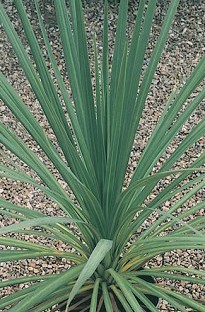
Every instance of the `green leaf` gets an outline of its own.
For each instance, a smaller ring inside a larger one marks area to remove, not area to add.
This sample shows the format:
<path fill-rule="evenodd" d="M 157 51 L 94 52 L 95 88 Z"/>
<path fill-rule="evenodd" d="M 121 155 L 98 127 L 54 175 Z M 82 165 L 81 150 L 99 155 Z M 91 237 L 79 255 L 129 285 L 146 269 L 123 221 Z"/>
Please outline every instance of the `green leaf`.
<path fill-rule="evenodd" d="M 70 1 L 73 7 L 72 11 L 74 23 L 73 27 L 79 26 L 78 33 L 75 29 L 74 35 L 71 30 L 71 26 L 66 11 L 65 1 L 54 1 L 55 5 L 57 20 L 58 22 L 65 60 L 70 79 L 71 87 L 74 99 L 77 116 L 82 129 L 83 135 L 85 141 L 94 165 L 96 165 L 96 152 L 95 147 L 97 140 L 95 139 L 97 131 L 96 124 L 96 119 L 94 109 L 93 96 L 91 90 L 91 86 L 89 70 L 84 26 L 82 22 L 82 9 L 80 0 L 79 2 Z"/>
<path fill-rule="evenodd" d="M 0 229 L 0 234 L 5 234 L 10 232 L 14 232 L 30 227 L 36 226 L 49 225 L 59 223 L 65 223 L 63 224 L 72 223 L 80 223 L 84 222 L 80 220 L 63 217 L 40 217 L 42 218 L 37 218 L 30 220 L 23 221 L 19 223 L 6 226 Z"/>
<path fill-rule="evenodd" d="M 156 285 L 155 284 L 144 281 L 144 280 L 137 277 L 133 277 L 133 280 L 137 282 L 139 286 L 136 286 L 139 290 L 144 289 L 143 292 L 147 291 L 153 295 L 155 296 L 163 299 L 170 303 L 171 305 L 181 312 L 186 312 L 186 310 L 183 306 L 183 304 L 177 300 L 176 300 L 171 296 L 166 293 L 166 289 L 164 286 L 163 288 Z"/>
<path fill-rule="evenodd" d="M 125 0 L 120 3 L 118 19 L 117 26 L 116 38 L 115 41 L 113 58 L 112 63 L 111 83 L 110 88 L 110 99 L 111 103 L 116 101 L 115 100 L 118 83 L 118 79 L 121 66 L 121 62 L 124 54 L 124 46 L 126 39 L 126 30 L 127 20 L 128 4 L 128 0 Z M 114 106 L 113 109 L 110 105 L 109 110 L 110 108 L 110 115 L 113 116 L 114 112 Z M 107 128 L 112 127 L 111 123 Z"/>
<path fill-rule="evenodd" d="M 40 275 L 26 276 L 15 278 L 14 278 L 7 280 L 2 280 L 0 283 L 0 288 L 7 287 L 7 286 L 11 286 L 28 282 L 39 281 L 48 279 L 53 277 L 53 274 L 47 274 L 45 275 Z"/>
<path fill-rule="evenodd" d="M 19 250 L 15 250 L 15 252 L 12 250 L 5 250 L 1 251 L 1 253 L 0 258 L 1 262 L 14 261 L 25 259 L 35 259 L 35 258 L 48 256 L 49 257 L 54 257 L 67 258 L 77 264 L 81 263 L 82 259 L 80 256 L 70 253 L 54 251 L 52 249 L 50 250 L 33 250 L 35 251 L 27 250 L 22 250 L 24 251 Z M 6 242 L 1 240 L 3 244 L 4 242 L 6 246 Z"/>
<path fill-rule="evenodd" d="M 120 265 L 125 264 L 124 268 L 121 269 L 124 271 L 132 268 L 137 268 L 141 266 L 146 262 L 155 256 L 167 252 L 180 249 L 182 250 L 191 249 L 205 249 L 205 237 L 198 236 L 197 234 L 176 236 L 168 234 L 162 237 L 150 238 L 135 241 L 132 245 L 128 250 L 122 259 Z"/>
<path fill-rule="evenodd" d="M 108 290 L 107 286 L 105 282 L 102 282 L 102 286 L 103 298 L 106 310 L 106 312 L 113 312 L 112 302 L 111 301 Z"/>
<path fill-rule="evenodd" d="M 85 256 L 80 256 L 74 253 L 60 251 L 52 247 L 39 244 L 40 243 L 35 243 L 26 241 L 11 237 L 0 237 L 0 244 L 5 246 L 9 246 L 19 248 L 21 248 L 21 250 L 16 249 L 6 250 L 2 250 L 0 256 L 0 260 L 3 262 L 7 261 L 11 261 L 29 258 L 33 258 L 47 256 L 63 257 L 68 258 L 76 263 L 81 263 L 79 262 L 85 261 Z M 83 255 L 83 251 L 80 250 Z"/>
<path fill-rule="evenodd" d="M 202 182 L 197 185 L 196 185 L 179 200 L 175 203 L 172 206 L 168 211 L 162 214 L 162 213 L 158 220 L 157 220 L 147 229 L 145 231 L 140 238 L 140 239 L 145 237 L 149 235 L 153 232 L 152 236 L 156 236 L 158 235 L 178 222 L 180 225 L 180 220 L 183 220 L 183 218 L 187 217 L 199 210 L 204 208 L 205 203 L 203 202 L 189 209 L 181 214 L 176 218 L 172 218 L 172 220 L 168 222 L 167 222 L 163 225 L 161 225 L 162 223 L 175 212 L 181 207 L 200 190 L 205 186 L 205 178 Z M 154 210 L 155 206 L 154 208 L 153 206 L 153 212 Z M 160 224 L 161 226 L 159 227 Z"/>
<path fill-rule="evenodd" d="M 34 231 L 29 230 L 31 231 L 26 231 L 22 230 L 21 232 L 23 233 L 27 233 L 30 235 L 42 236 L 53 239 L 58 239 L 68 244 L 77 250 L 82 254 L 86 254 L 88 251 L 85 245 L 81 241 L 81 240 L 76 237 L 71 231 L 68 227 L 63 226 L 59 224 L 52 224 L 51 226 L 47 225 L 46 225 L 42 227 L 50 232 L 46 234 L 44 232 Z M 18 206 L 11 203 L 6 200 L 2 199 L 0 199 L 0 212 L 1 214 L 10 216 L 17 219 L 24 220 L 41 217 L 48 217 L 42 213 L 38 211 L 32 210 L 25 207 Z M 1 206 L 3 207 L 5 208 L 1 208 Z"/>
<path fill-rule="evenodd" d="M 32 64 L 17 34 L 11 24 L 4 11 L 3 6 L 1 9 L 0 19 L 1 19 L 11 43 L 12 43 L 14 49 L 19 58 L 19 61 L 24 70 L 27 77 L 36 95 L 58 140 L 59 145 L 62 149 L 66 159 L 76 176 L 84 181 L 88 179 L 92 185 L 93 189 L 95 189 L 96 184 L 94 184 L 92 179 L 90 179 L 90 174 L 86 173 L 86 169 L 75 148 L 73 142 L 71 142 L 71 135 L 66 133 L 69 131 L 63 111 L 61 106 L 59 106 L 58 99 L 57 103 L 53 99 L 57 100 L 56 94 L 50 98 L 53 93 L 53 87 L 50 92 L 50 85 L 52 85 L 52 81 L 45 66 L 43 59 L 34 35 L 28 21 L 21 1 L 16 1 L 20 16 L 21 16 L 25 31 L 28 37 L 34 57 L 37 57 L 37 66 L 42 74 L 42 79 L 40 80 L 34 69 Z M 85 173 L 81 175 L 82 171 L 78 169 L 81 168 Z M 44 87 L 42 81 L 47 83 Z M 60 121 L 63 117 L 63 122 Z"/>
<path fill-rule="evenodd" d="M 16 247 L 25 249 L 26 252 L 26 249 L 33 250 L 41 252 L 41 251 L 49 252 L 53 253 L 51 252 L 55 251 L 53 252 L 58 251 L 53 248 L 51 248 L 47 246 L 42 245 L 38 243 L 35 243 L 26 241 L 11 237 L 7 236 L 9 237 L 0 237 L 0 241 L 2 245 Z M 15 257 L 15 255 L 16 249 L 14 253 L 11 249 L 9 252 L 12 254 L 13 253 Z M 4 252 L 3 250 L 2 252 Z M 5 252 L 7 252 L 6 250 Z M 3 253 L 2 254 L 3 256 Z"/>
<path fill-rule="evenodd" d="M 143 303 L 145 307 L 149 309 L 149 311 L 153 312 L 157 312 L 159 311 L 156 307 L 148 298 L 143 292 L 144 291 L 139 290 L 139 287 L 138 289 L 132 285 L 130 285 L 130 287 L 137 298 Z"/>
<path fill-rule="evenodd" d="M 65 285 L 71 280 L 74 280 L 82 269 L 84 265 L 80 265 L 71 268 L 65 272 L 57 275 L 55 274 L 53 278 L 48 280 L 41 283 L 37 289 L 32 292 L 32 296 L 29 294 L 22 300 L 16 305 L 12 308 L 11 307 L 10 312 L 26 312 L 33 307 L 39 303 L 40 303 L 46 299 L 48 295 L 49 295 L 56 290 Z"/>
<path fill-rule="evenodd" d="M 5 297 L 1 298 L 0 303 L 0 309 L 5 309 L 3 308 L 10 306 L 8 305 L 13 305 L 17 304 L 20 300 L 24 299 L 28 294 L 31 295 L 32 291 L 33 291 L 38 288 L 38 283 L 35 285 L 30 285 L 29 287 L 25 288 L 24 288 L 13 293 Z"/>
<path fill-rule="evenodd" d="M 186 271 L 186 268 L 175 267 L 167 266 L 168 267 L 163 267 L 147 269 L 135 271 L 134 273 L 126 273 L 125 274 L 128 278 L 129 274 L 130 274 L 130 278 L 133 274 L 136 276 L 148 276 L 157 277 L 165 279 L 173 280 L 186 281 L 192 283 L 196 283 L 200 284 L 205 285 L 205 279 L 202 277 L 205 277 L 205 273 L 201 270 L 197 270 L 189 271 L 189 267 Z M 189 275 L 186 275 L 182 273 L 185 272 L 188 274 L 194 274 L 201 276 L 201 278 L 193 277 Z M 172 272 L 174 271 L 178 271 L 183 274 L 179 274 L 177 274 Z M 169 271 L 169 273 L 168 273 L 164 271 Z"/>
<path fill-rule="evenodd" d="M 172 105 L 170 105 L 170 101 L 172 101 L 172 94 L 168 101 L 163 113 L 158 122 L 140 158 L 138 165 L 132 178 L 132 181 L 136 180 L 136 176 L 137 177 L 143 176 L 150 172 L 161 156 L 169 144 L 175 137 L 180 129 L 196 108 L 201 102 L 205 96 L 205 90 L 202 90 L 184 111 L 177 119 L 175 123 L 171 127 L 171 124 L 176 116 L 177 112 L 179 112 L 181 108 L 178 104 L 177 100 L 179 95 Z M 173 117 L 173 111 L 175 111 L 175 115 Z M 149 156 L 152 155 L 152 157 Z"/>
<path fill-rule="evenodd" d="M 193 299 L 190 299 L 189 297 L 182 294 L 178 294 L 178 293 L 172 291 L 165 288 L 165 292 L 171 296 L 175 299 L 179 301 L 186 307 L 191 308 L 195 311 L 200 312 L 204 312 L 205 306 L 205 304 L 202 303 L 202 304 Z"/>
<path fill-rule="evenodd" d="M 98 295 L 99 287 L 101 279 L 99 278 L 97 278 L 94 284 L 93 291 L 91 299 L 90 308 L 90 312 L 96 312 L 97 310 Z"/>
<path fill-rule="evenodd" d="M 76 115 L 70 99 L 68 93 L 67 89 L 63 80 L 63 78 L 61 75 L 50 44 L 49 41 L 42 19 L 40 12 L 39 4 L 37 0 L 35 0 L 35 2 L 37 10 L 38 18 L 42 33 L 46 47 L 56 78 L 63 97 L 71 122 L 75 135 L 77 143 L 84 161 L 89 172 L 92 177 L 93 181 L 95 180 L 95 174 L 93 166 L 90 155 L 83 136 L 82 130 L 79 123 L 78 119 Z"/>
<path fill-rule="evenodd" d="M 78 53 L 78 59 L 81 76 L 80 75 L 81 82 L 80 80 L 80 85 L 85 108 L 84 111 L 84 118 L 86 121 L 86 126 L 88 130 L 90 144 L 88 144 L 89 148 L 91 149 L 90 153 L 96 170 L 97 162 L 96 146 L 97 138 L 96 136 L 97 132 L 96 123 L 96 119 L 93 94 L 91 77 L 89 59 L 87 46 L 87 42 L 84 23 L 82 5 L 81 1 L 72 0 L 70 4 L 71 6 L 71 13 L 73 24 L 72 22 L 74 38 L 76 46 L 76 49 Z"/>
<path fill-rule="evenodd" d="M 156 184 L 164 177 L 171 175 L 175 173 L 188 172 L 188 170 L 191 174 L 194 170 L 195 172 L 194 168 L 187 168 L 189 169 L 176 170 L 172 170 L 165 172 L 160 172 L 136 181 L 134 182 L 125 189 L 121 194 L 119 198 L 119 200 L 116 204 L 114 209 L 115 213 L 115 215 L 113 219 L 113 223 L 114 225 L 112 229 L 115 230 L 116 228 L 116 224 L 124 224 L 124 221 L 130 211 L 132 207 L 131 205 L 132 203 L 136 198 L 136 193 L 140 190 L 144 190 L 144 187 L 148 187 L 151 185 Z M 140 204 L 136 205 L 141 211 L 142 205 L 143 207 L 139 197 Z M 202 168 L 198 169 L 200 171 L 204 169 Z M 133 211 L 133 215 L 134 217 L 134 213 Z"/>
<path fill-rule="evenodd" d="M 55 112 L 56 120 L 58 120 L 59 125 L 62 124 L 62 129 L 64 129 L 66 134 L 73 144 L 73 140 L 72 135 L 67 122 L 56 90 L 50 74 L 46 65 L 44 57 L 34 33 L 31 26 L 21 0 L 19 1 L 14 1 L 20 18 L 22 23 L 25 34 L 30 46 L 32 55 L 35 61 L 39 75 L 40 76 L 43 88 L 49 100 L 52 104 L 53 112 Z M 55 129 L 55 125 L 53 128 Z M 63 148 L 64 150 L 64 145 Z"/>
<path fill-rule="evenodd" d="M 104 239 L 101 239 L 96 246 L 90 256 L 88 260 L 78 278 L 69 296 L 69 299 L 67 303 L 66 311 L 67 311 L 70 304 L 73 299 L 77 293 L 78 291 L 86 281 L 88 279 L 91 277 L 101 262 L 105 257 L 112 247 L 112 241 Z"/>
<path fill-rule="evenodd" d="M 123 294 L 115 285 L 111 285 L 111 288 L 116 296 L 119 300 L 124 308 L 126 312 L 131 312 L 133 311 L 128 303 L 125 298 Z"/>
<path fill-rule="evenodd" d="M 111 275 L 114 279 L 122 291 L 125 297 L 134 311 L 137 312 L 143 312 L 143 310 L 139 304 L 136 298 L 133 294 L 133 293 L 130 288 L 130 283 L 119 274 L 112 269 L 108 269 L 107 272 L 111 274 Z"/>

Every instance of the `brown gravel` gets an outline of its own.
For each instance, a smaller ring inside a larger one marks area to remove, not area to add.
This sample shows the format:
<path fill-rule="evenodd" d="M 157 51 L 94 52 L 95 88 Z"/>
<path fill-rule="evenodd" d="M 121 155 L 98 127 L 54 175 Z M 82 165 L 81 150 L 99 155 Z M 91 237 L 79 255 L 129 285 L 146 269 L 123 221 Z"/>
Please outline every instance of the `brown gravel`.
<path fill-rule="evenodd" d="M 164 103 L 174 86 L 184 82 L 205 51 L 204 21 L 205 3 L 199 0 L 187 1 L 183 0 L 180 4 L 176 18 L 174 23 L 164 52 L 155 75 L 151 91 L 143 115 L 130 160 L 127 177 L 128 180 L 155 124 L 160 115 Z M 5 74 L 43 126 L 52 135 L 44 116 L 25 78 L 11 49 L 4 32 L 0 28 L 0 68 Z M 32 187 L 26 186 L 19 182 L 14 182 L 3 178 L 0 182 L 0 195 L 16 204 L 21 204 L 31 209 L 34 207 L 50 215 L 58 215 L 63 213 L 57 207 L 40 192 Z M 58 271 L 69 267 L 70 263 L 64 259 L 59 263 L 54 259 L 48 258 L 36 260 L 25 260 L 1 265 L 1 277 L 5 279 L 18 277 L 27 274 L 36 274 L 40 272 L 44 274 Z M 103 12 L 102 1 L 92 0 L 86 0 L 84 7 L 86 24 L 88 32 L 88 44 L 91 49 L 94 32 L 98 37 L 97 45 L 100 51 L 102 44 Z M 204 254 L 200 251 L 188 251 L 167 253 L 164 257 L 157 257 L 151 262 L 155 265 L 166 264 L 176 264 L 193 266 L 198 269 L 205 269 Z M 45 0 L 41 2 L 44 18 L 47 24 L 55 55 L 60 58 L 59 65 L 64 76 L 65 68 L 62 58 L 57 27 L 53 14 L 52 1 Z M 38 147 L 20 125 L 4 105 L 0 102 L 0 115 L 4 122 L 13 128 L 18 135 L 24 139 L 33 150 L 38 151 Z M 163 156 L 158 166 L 169 156 L 172 150 L 183 137 L 205 114 L 205 103 L 203 102 L 199 108 L 185 125 L 171 147 Z M 158 35 L 168 1 L 159 1 L 157 12 L 147 55 L 148 58 Z M 181 291 L 192 295 L 196 298 L 204 300 L 204 288 L 182 282 L 168 282 L 172 287 L 176 287 Z M 201 138 L 194 147 L 189 149 L 188 153 L 179 160 L 180 167 L 186 165 L 195 159 L 205 147 L 205 138 Z M 112 50 L 116 25 L 117 6 L 111 5 L 109 13 L 110 36 L 109 34 L 110 50 Z M 3 0 L 5 7 L 21 37 L 23 36 L 20 23 L 16 15 L 16 11 L 11 1 Z M 25 1 L 28 14 L 38 36 L 39 31 L 32 1 Z M 130 1 L 128 36 L 132 33 L 133 25 L 136 16 L 135 11 L 137 1 Z M 164 301 L 160 301 L 159 311 L 176 311 Z M 205 195 L 202 190 L 187 204 L 191 206 Z M 10 224 L 14 221 L 0 216 L 0 225 Z M 8 294 L 19 288 L 25 287 L 20 285 L 15 287 L 5 289 L 3 295 Z M 30 175 L 34 175 L 31 171 L 24 166 Z M 49 243 L 42 237 L 41 243 Z M 51 165 L 45 157 L 45 161 L 50 167 Z M 59 249 L 67 246 L 58 245 Z M 149 219 L 146 226 L 149 226 Z M 91 60 L 93 55 L 91 50 Z M 166 203 L 168 208 L 170 203 Z M 35 236 L 31 239 L 35 241 Z M 28 236 L 23 238 L 27 240 Z"/>

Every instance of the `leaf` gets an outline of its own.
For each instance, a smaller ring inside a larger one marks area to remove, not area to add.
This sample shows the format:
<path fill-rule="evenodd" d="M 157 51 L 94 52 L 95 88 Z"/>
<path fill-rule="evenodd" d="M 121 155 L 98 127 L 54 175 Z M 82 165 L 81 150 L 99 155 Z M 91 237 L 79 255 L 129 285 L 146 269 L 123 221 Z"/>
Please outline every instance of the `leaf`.
<path fill-rule="evenodd" d="M 88 279 L 93 275 L 98 266 L 105 257 L 112 247 L 112 242 L 111 240 L 101 239 L 96 246 L 90 256 L 88 260 L 78 278 L 69 296 L 69 300 L 68 300 L 66 308 L 66 312 L 68 311 L 68 308 L 71 302 L 81 287 L 86 281 Z"/>
<path fill-rule="evenodd" d="M 198 283 L 204 285 L 205 285 L 205 281 L 204 276 L 205 278 L 205 272 L 201 270 L 193 270 L 195 269 L 190 270 L 179 266 L 173 267 L 175 266 L 165 266 L 163 267 L 146 269 L 146 268 L 142 270 L 138 270 L 133 273 L 128 273 L 122 274 L 128 277 L 133 275 L 134 276 L 148 276 L 157 277 L 165 279 L 173 280 L 186 281 L 192 283 Z M 201 278 L 193 277 L 189 274 L 194 274 L 200 276 L 201 276 Z M 177 274 L 172 272 L 177 271 L 178 271 L 182 274 Z M 185 271 L 188 275 L 183 274 L 184 273 Z M 168 271 L 170 272 L 168 274 L 167 270 Z"/>
<path fill-rule="evenodd" d="M 38 282 L 37 284 L 31 285 L 29 286 L 31 287 L 24 288 L 13 293 L 5 297 L 1 298 L 0 303 L 0 309 L 4 309 L 4 308 L 9 306 L 10 305 L 14 305 L 18 303 L 21 300 L 25 298 L 27 294 L 30 294 L 31 296 L 32 291 L 34 291 L 38 286 Z"/>
<path fill-rule="evenodd" d="M 30 227 L 36 226 L 49 225 L 59 223 L 65 223 L 63 224 L 70 223 L 83 223 L 83 221 L 81 220 L 73 219 L 65 217 L 39 217 L 41 218 L 37 218 L 30 220 L 23 221 L 19 223 L 6 226 L 0 229 L 0 234 L 5 234 L 10 232 L 14 232 Z"/>
<path fill-rule="evenodd" d="M 53 248 L 51 248 L 42 244 L 30 242 L 15 238 L 16 237 L 11 237 L 7 236 L 9 237 L 0 237 L 0 242 L 2 245 L 15 247 L 24 249 L 24 252 L 27 252 L 26 249 L 31 250 L 42 252 L 49 252 L 53 253 L 58 251 Z M 1 254 L 1 258 L 2 257 L 4 252 L 7 253 L 13 254 L 15 258 L 15 253 L 20 250 L 11 251 L 13 250 L 3 250 Z"/>
<path fill-rule="evenodd" d="M 103 298 L 106 310 L 106 312 L 113 312 L 113 309 L 111 300 L 109 295 L 108 288 L 106 284 L 106 282 L 102 282 L 102 286 Z"/>
<path fill-rule="evenodd" d="M 150 238 L 135 241 L 125 254 L 121 261 L 121 266 L 123 262 L 126 265 L 120 270 L 124 271 L 139 267 L 149 260 L 158 255 L 163 253 L 181 249 L 181 250 L 192 249 L 205 249 L 205 235 L 202 237 L 196 234 L 175 236 L 175 235 L 168 234 L 162 237 Z"/>
<path fill-rule="evenodd" d="M 111 287 L 109 288 L 111 288 L 118 299 L 120 301 L 126 312 L 131 312 L 133 311 L 126 300 L 123 294 L 115 285 L 111 285 Z"/>
<path fill-rule="evenodd" d="M 94 284 L 93 291 L 91 299 L 90 308 L 90 312 L 96 312 L 97 308 L 98 295 L 100 280 L 101 282 L 100 278 L 97 278 Z"/>
<path fill-rule="evenodd" d="M 78 119 L 76 115 L 70 99 L 69 96 L 68 91 L 58 68 L 57 62 L 55 59 L 46 31 L 40 12 L 40 9 L 39 4 L 37 0 L 35 0 L 35 3 L 37 11 L 38 18 L 42 33 L 46 47 L 56 78 L 63 97 L 71 122 L 75 135 L 76 139 L 76 142 L 78 142 L 78 145 L 89 173 L 92 175 L 93 181 L 95 180 L 95 174 L 92 162 L 91 163 L 91 158 L 83 136 L 82 130 L 79 123 Z"/>
<path fill-rule="evenodd" d="M 82 269 L 84 265 L 79 265 L 71 268 L 65 272 L 57 275 L 55 274 L 52 278 L 47 281 L 42 282 L 40 286 L 32 292 L 32 297 L 30 293 L 22 300 L 18 302 L 15 306 L 10 309 L 10 312 L 28 312 L 28 310 L 45 300 L 46 300 L 47 296 L 49 295 L 56 290 L 65 285 L 70 281 L 74 280 Z"/>
<path fill-rule="evenodd" d="M 113 224 L 115 225 L 111 228 L 115 231 L 116 227 L 116 224 L 124 224 L 124 221 L 130 211 L 131 210 L 133 201 L 135 201 L 137 191 L 145 190 L 143 189 L 151 185 L 156 184 L 162 179 L 165 177 L 172 175 L 175 173 L 183 173 L 187 172 L 191 173 L 195 171 L 195 169 L 193 168 L 188 168 L 186 169 L 176 170 L 172 170 L 164 172 L 159 172 L 144 178 L 137 180 L 127 187 L 120 195 L 119 200 L 116 204 L 114 209 L 115 213 L 115 215 L 112 222 L 112 226 Z M 136 203 L 135 205 L 138 207 L 142 207 L 143 204 L 142 204 L 140 200 L 140 196 L 136 197 L 140 203 L 140 204 Z M 203 167 L 201 168 L 196 168 L 196 172 L 197 170 L 199 171 L 203 170 L 204 171 Z"/>
<path fill-rule="evenodd" d="M 133 292 L 138 299 L 143 303 L 145 307 L 149 309 L 149 311 L 153 312 L 157 312 L 159 311 L 149 298 L 138 288 L 138 289 L 132 285 L 130 285 L 130 287 Z"/>
<path fill-rule="evenodd" d="M 114 48 L 114 53 L 112 63 L 111 83 L 110 90 L 110 100 L 111 102 L 115 102 L 115 98 L 117 90 L 118 83 L 118 79 L 121 66 L 121 62 L 124 54 L 124 46 L 126 39 L 126 32 L 128 5 L 128 0 L 125 0 L 120 2 L 119 13 L 118 17 L 117 28 L 115 43 Z M 114 110 L 112 113 L 112 106 L 109 107 L 109 108 L 111 116 L 113 116 Z M 108 126 L 111 127 L 111 125 Z"/>
<path fill-rule="evenodd" d="M 174 292 L 165 287 L 161 287 L 151 283 L 144 281 L 144 280 L 137 277 L 133 277 L 133 281 L 134 280 L 140 285 L 144 288 L 148 290 L 154 295 L 155 295 L 160 298 L 162 298 L 169 302 L 175 308 L 180 311 L 184 312 L 188 311 L 183 307 L 188 307 L 192 308 L 196 311 L 203 312 L 204 310 L 204 305 L 200 304 L 195 301 L 197 300 L 191 299 L 187 296 Z"/>
<path fill-rule="evenodd" d="M 40 248 L 33 250 L 2 250 L 0 256 L 0 260 L 1 262 L 14 261 L 25 259 L 33 259 L 46 256 L 48 257 L 52 257 L 65 258 L 77 264 L 83 263 L 82 262 L 82 260 L 85 261 L 85 259 L 78 255 L 74 253 L 68 252 L 63 252 L 50 248 L 40 250 Z M 7 245 L 7 241 L 5 240 L 0 239 L 1 243 Z M 23 248 L 23 240 L 22 243 L 21 248 Z"/>
<path fill-rule="evenodd" d="M 129 281 L 124 278 L 113 269 L 111 268 L 106 271 L 111 274 L 111 275 L 114 279 L 119 287 L 122 291 L 125 297 L 134 311 L 137 312 L 143 312 L 143 310 L 139 304 L 136 298 L 131 290 L 129 286 L 130 285 Z"/>
<path fill-rule="evenodd" d="M 44 280 L 48 279 L 53 277 L 53 274 L 47 274 L 45 275 L 40 275 L 26 276 L 15 278 L 10 279 L 8 280 L 4 280 L 0 282 L 0 288 L 7 287 L 7 286 L 11 286 L 28 282 Z"/>

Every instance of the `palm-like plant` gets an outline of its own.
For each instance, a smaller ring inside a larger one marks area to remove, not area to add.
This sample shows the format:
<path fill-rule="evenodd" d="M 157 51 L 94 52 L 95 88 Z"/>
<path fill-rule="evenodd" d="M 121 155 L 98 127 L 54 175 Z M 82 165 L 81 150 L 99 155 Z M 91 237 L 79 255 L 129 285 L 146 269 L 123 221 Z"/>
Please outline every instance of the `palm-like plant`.
<path fill-rule="evenodd" d="M 205 57 L 200 61 L 180 91 L 173 91 L 139 161 L 128 185 L 124 188 L 125 176 L 134 139 L 153 77 L 169 31 L 179 0 L 173 0 L 170 5 L 153 52 L 145 71 L 142 68 L 157 0 L 140 0 L 133 36 L 129 45 L 126 38 L 127 0 L 121 1 L 117 29 L 111 73 L 108 62 L 108 21 L 107 2 L 105 6 L 104 35 L 102 61 L 99 68 L 96 44 L 94 41 L 95 63 L 95 93 L 92 86 L 81 1 L 70 0 L 72 27 L 68 17 L 65 2 L 55 0 L 55 10 L 61 38 L 63 50 L 73 96 L 74 104 L 70 101 L 65 85 L 61 76 L 42 21 L 38 3 L 35 1 L 43 38 L 58 87 L 54 83 L 21 1 L 15 2 L 30 48 L 32 56 L 31 60 L 13 27 L 1 3 L 0 19 L 27 78 L 35 94 L 56 137 L 59 147 L 58 151 L 54 144 L 2 73 L 0 75 L 0 97 L 29 133 L 52 163 L 76 197 L 76 203 L 72 200 L 40 158 L 10 129 L 0 122 L 0 142 L 37 174 L 38 179 L 31 177 L 17 165 L 7 166 L 0 164 L 1 176 L 31 184 L 46 194 L 64 211 L 66 217 L 49 217 L 41 212 L 13 204 L 0 198 L 0 212 L 5 215 L 21 221 L 0 229 L 0 244 L 14 248 L 1 250 L 0 262 L 47 256 L 60 257 L 70 259 L 74 264 L 71 268 L 58 274 L 27 276 L 0 282 L 0 288 L 26 282 L 33 282 L 31 286 L 1 299 L 0 309 L 8 308 L 12 312 L 44 311 L 56 304 L 66 302 L 65 311 L 128 311 L 158 311 L 151 299 L 150 295 L 164 299 L 179 311 L 186 311 L 186 307 L 199 311 L 205 311 L 203 304 L 165 286 L 158 285 L 144 277 L 149 276 L 205 284 L 205 272 L 179 266 L 165 266 L 141 269 L 150 260 L 156 256 L 173 250 L 183 249 L 201 249 L 205 248 L 204 231 L 204 217 L 195 217 L 185 223 L 184 219 L 204 208 L 203 201 L 177 215 L 176 211 L 205 185 L 204 173 L 194 176 L 185 183 L 190 175 L 204 164 L 204 153 L 187 168 L 182 170 L 173 169 L 177 161 L 205 132 L 205 119 L 191 130 L 157 172 L 153 171 L 159 159 L 181 128 L 201 102 L 205 95 L 205 90 L 199 91 L 188 106 L 182 111 L 182 106 L 199 85 L 205 76 Z M 49 246 L 24 241 L 12 236 L 4 235 L 12 232 L 21 234 L 26 232 L 38 236 L 44 235 L 62 241 L 73 248 L 77 252 L 61 251 Z M 146 200 L 160 180 L 172 175 L 172 181 L 150 201 Z M 158 218 L 129 243 L 130 239 L 151 215 L 154 210 L 158 213 Z M 162 213 L 163 204 L 185 189 L 186 194 L 174 203 L 168 212 Z M 78 231 L 74 233 L 68 226 L 69 221 L 75 223 Z M 62 97 L 69 117 L 69 123 L 61 104 Z M 77 303 L 73 300 L 75 296 L 81 299 Z M 172 228 L 177 222 L 177 228 Z"/>

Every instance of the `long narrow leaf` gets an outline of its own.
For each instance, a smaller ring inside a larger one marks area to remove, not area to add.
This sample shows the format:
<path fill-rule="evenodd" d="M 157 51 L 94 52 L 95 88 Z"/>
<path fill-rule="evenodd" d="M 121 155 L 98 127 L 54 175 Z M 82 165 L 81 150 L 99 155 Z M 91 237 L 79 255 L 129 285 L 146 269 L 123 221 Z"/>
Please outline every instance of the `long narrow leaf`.
<path fill-rule="evenodd" d="M 97 308 L 98 295 L 100 280 L 99 278 L 97 279 L 96 279 L 93 289 L 93 290 L 90 306 L 90 312 L 96 312 Z"/>
<path fill-rule="evenodd" d="M 46 297 L 46 295 L 47 295 L 61 287 L 65 285 L 71 280 L 75 279 L 78 275 L 79 273 L 82 269 L 83 265 L 78 266 L 74 267 L 73 268 L 62 274 L 62 273 L 52 279 L 49 279 L 49 280 L 42 283 L 37 289 L 32 292 L 32 296 L 29 294 L 14 307 L 10 309 L 10 312 L 27 312 L 29 308 L 30 309 L 42 301 L 40 300 Z"/>
<path fill-rule="evenodd" d="M 69 218 L 61 217 L 42 217 L 40 218 L 36 218 L 32 220 L 28 220 L 20 222 L 16 224 L 11 224 L 13 225 L 6 226 L 0 229 L 0 234 L 5 234 L 11 232 L 15 232 L 29 227 L 47 225 L 47 224 L 49 225 L 59 223 L 65 223 L 63 224 L 69 223 L 73 223 L 82 222 L 84 221 Z"/>
<path fill-rule="evenodd" d="M 133 294 L 130 288 L 129 287 L 129 282 L 116 272 L 112 269 L 111 269 L 106 270 L 110 273 L 115 280 L 118 285 L 122 291 L 125 297 L 134 311 L 137 312 L 143 312 L 143 310 L 141 306 L 139 304 L 137 300 Z"/>
<path fill-rule="evenodd" d="M 112 241 L 104 239 L 101 239 L 96 246 L 89 258 L 85 266 L 79 276 L 69 296 L 69 301 L 68 299 L 66 310 L 68 310 L 68 308 L 72 300 L 77 293 L 78 291 L 88 278 L 90 278 L 100 263 L 105 257 L 106 255 L 112 247 Z"/>

